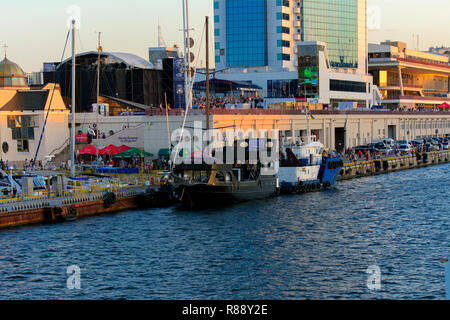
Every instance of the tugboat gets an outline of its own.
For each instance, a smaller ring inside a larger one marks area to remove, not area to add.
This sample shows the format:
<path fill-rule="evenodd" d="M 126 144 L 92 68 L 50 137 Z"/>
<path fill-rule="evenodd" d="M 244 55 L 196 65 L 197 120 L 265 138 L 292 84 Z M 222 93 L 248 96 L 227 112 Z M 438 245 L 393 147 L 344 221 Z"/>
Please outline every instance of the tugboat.
<path fill-rule="evenodd" d="M 241 163 L 235 158 L 234 164 L 218 164 L 214 163 L 209 165 L 202 161 L 202 164 L 182 164 L 175 166 L 173 172 L 177 179 L 176 186 L 177 193 L 184 207 L 190 208 L 233 203 L 248 201 L 266 198 L 277 195 L 279 188 L 276 172 L 274 168 L 278 165 L 274 162 L 270 162 L 266 164 L 261 163 L 258 155 L 256 164 L 251 164 L 248 157 L 249 153 L 247 139 L 246 146 L 246 161 Z M 223 152 L 224 158 L 227 153 Z M 237 142 L 238 145 L 243 142 Z"/>
<path fill-rule="evenodd" d="M 343 162 L 340 157 L 334 157 L 324 152 L 324 147 L 320 142 L 311 141 L 308 136 L 307 143 L 302 143 L 301 141 L 285 143 L 280 154 L 280 166 L 278 176 L 280 181 L 281 193 L 286 194 L 293 194 L 324 190 L 329 188 L 334 185 L 343 166 Z"/>

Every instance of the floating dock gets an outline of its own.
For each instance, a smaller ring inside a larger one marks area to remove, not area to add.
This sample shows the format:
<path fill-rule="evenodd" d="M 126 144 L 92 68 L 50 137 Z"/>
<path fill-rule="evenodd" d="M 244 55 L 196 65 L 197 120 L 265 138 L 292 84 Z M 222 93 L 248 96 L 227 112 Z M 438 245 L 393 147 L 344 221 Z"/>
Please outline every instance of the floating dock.
<path fill-rule="evenodd" d="M 338 180 L 347 180 L 364 177 L 410 169 L 412 169 L 434 165 L 448 163 L 450 162 L 450 150 L 443 151 L 429 152 L 412 156 L 406 156 L 387 158 L 373 160 L 353 163 L 346 163 L 340 173 Z"/>
<path fill-rule="evenodd" d="M 104 187 L 97 185 L 86 187 L 73 186 L 71 190 L 61 188 L 61 184 L 47 185 L 47 190 L 39 193 L 33 192 L 28 197 L 23 194 L 18 197 L 0 199 L 0 228 L 6 228 L 31 224 L 63 222 L 74 220 L 78 218 L 126 210 L 143 209 L 170 205 L 175 203 L 170 187 L 162 184 L 155 185 L 152 178 L 150 184 L 139 183 L 114 184 Z"/>

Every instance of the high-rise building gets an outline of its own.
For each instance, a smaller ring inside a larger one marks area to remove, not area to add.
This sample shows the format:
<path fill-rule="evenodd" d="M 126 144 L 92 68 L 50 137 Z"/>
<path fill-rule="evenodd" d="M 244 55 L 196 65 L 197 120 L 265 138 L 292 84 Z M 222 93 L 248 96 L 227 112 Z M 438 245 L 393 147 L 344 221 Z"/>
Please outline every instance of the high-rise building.
<path fill-rule="evenodd" d="M 289 88 L 287 92 L 289 96 L 299 96 L 300 87 L 298 82 L 299 52 L 299 45 L 317 43 L 324 49 L 328 73 L 343 74 L 342 80 L 371 83 L 367 75 L 367 0 L 214 0 L 214 22 L 216 74 L 218 78 L 252 81 L 263 88 L 267 97 L 278 91 L 279 87 Z M 322 100 L 326 102 L 330 100 L 330 94 L 322 90 Z M 367 94 L 371 92 L 370 85 L 367 85 Z"/>

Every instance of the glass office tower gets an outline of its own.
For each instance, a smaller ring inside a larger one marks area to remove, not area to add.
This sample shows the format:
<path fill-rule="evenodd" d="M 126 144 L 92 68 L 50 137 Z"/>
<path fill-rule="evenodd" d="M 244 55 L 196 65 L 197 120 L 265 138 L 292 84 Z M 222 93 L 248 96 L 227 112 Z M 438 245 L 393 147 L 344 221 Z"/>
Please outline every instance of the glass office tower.
<path fill-rule="evenodd" d="M 244 67 L 263 66 L 267 65 L 267 33 L 266 20 L 267 0 L 226 0 L 226 51 L 227 67 Z"/>
<path fill-rule="evenodd" d="M 358 68 L 358 0 L 302 0 L 302 41 L 318 41 L 325 42 L 327 45 L 330 63 L 331 67 L 342 68 Z"/>

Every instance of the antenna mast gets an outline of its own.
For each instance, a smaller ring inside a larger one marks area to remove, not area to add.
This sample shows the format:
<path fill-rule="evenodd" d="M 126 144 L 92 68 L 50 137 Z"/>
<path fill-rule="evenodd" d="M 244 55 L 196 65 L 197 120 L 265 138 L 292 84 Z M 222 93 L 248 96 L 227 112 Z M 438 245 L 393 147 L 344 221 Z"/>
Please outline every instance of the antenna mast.
<path fill-rule="evenodd" d="M 72 19 L 72 102 L 71 100 L 72 108 L 72 114 L 71 137 L 71 174 L 73 178 L 75 175 L 75 108 L 76 98 L 75 91 L 76 69 L 75 44 L 75 25 L 76 21 Z"/>
<path fill-rule="evenodd" d="M 97 76 L 97 107 L 96 114 L 97 112 L 96 129 L 97 151 L 97 165 L 99 161 L 99 136 L 100 131 L 99 120 L 100 106 L 99 102 L 100 88 L 100 70 L 101 64 L 100 66 L 101 60 L 100 61 L 101 47 L 101 32 L 99 32 L 98 35 L 98 55 Z"/>

